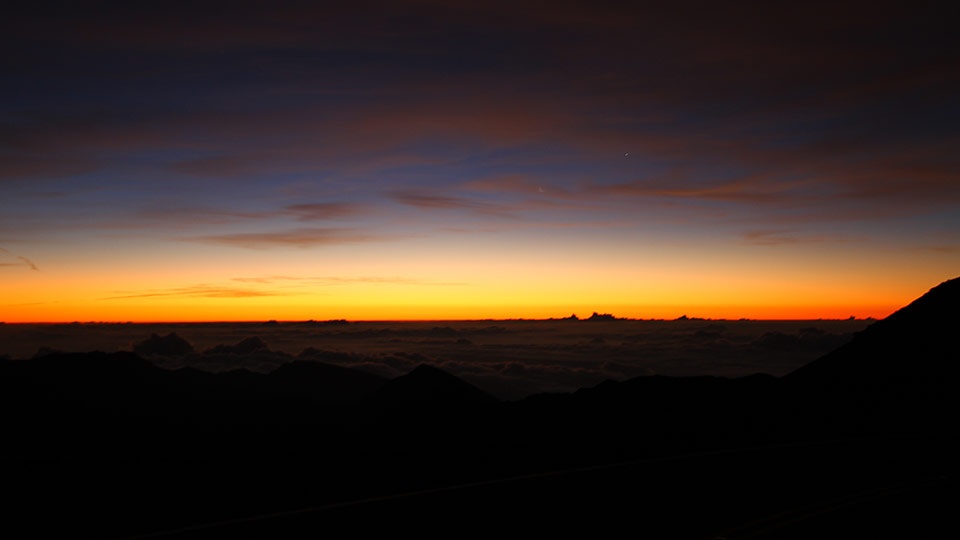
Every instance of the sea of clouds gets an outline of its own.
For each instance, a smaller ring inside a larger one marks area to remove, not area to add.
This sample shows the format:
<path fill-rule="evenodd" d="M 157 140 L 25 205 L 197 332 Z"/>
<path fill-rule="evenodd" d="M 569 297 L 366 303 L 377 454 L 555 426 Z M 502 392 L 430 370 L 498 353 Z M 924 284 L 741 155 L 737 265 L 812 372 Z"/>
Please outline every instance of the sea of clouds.
<path fill-rule="evenodd" d="M 297 359 L 318 361 L 362 370 L 388 377 L 401 376 L 421 364 L 430 364 L 462 378 L 502 399 L 518 399 L 534 393 L 574 391 L 609 379 L 618 380 L 653 374 L 676 376 L 708 375 L 734 377 L 760 373 L 781 376 L 838 347 L 870 323 L 862 320 L 823 320 L 819 321 L 633 320 L 591 321 L 587 320 L 419 322 L 360 322 L 330 321 L 187 324 L 108 324 L 86 323 L 33 325 L 0 324 L 0 355 L 20 359 L 56 352 L 133 351 L 163 368 L 174 369 L 187 366 L 213 372 L 241 369 L 264 373 Z"/>

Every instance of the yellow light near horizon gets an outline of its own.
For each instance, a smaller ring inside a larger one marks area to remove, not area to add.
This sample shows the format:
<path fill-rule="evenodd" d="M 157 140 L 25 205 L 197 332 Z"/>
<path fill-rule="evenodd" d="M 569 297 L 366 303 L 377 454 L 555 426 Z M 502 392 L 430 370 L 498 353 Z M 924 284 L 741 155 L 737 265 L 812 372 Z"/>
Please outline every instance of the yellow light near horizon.
<path fill-rule="evenodd" d="M 611 313 L 619 317 L 672 319 L 682 315 L 706 318 L 800 319 L 866 317 L 882 318 L 912 299 L 884 304 L 872 298 L 856 303 L 840 298 L 833 302 L 806 299 L 766 297 L 765 301 L 741 299 L 741 303 L 728 303 L 729 298 L 719 294 L 717 302 L 702 298 L 670 301 L 626 301 L 624 297 L 570 296 L 564 298 L 550 297 L 524 297 L 478 293 L 459 295 L 446 289 L 379 295 L 332 294 L 283 297 L 217 298 L 138 298 L 90 301 L 79 298 L 70 298 L 6 308 L 0 320 L 8 322 L 61 322 L 84 321 L 143 322 L 173 322 L 346 319 L 351 320 L 422 320 L 546 318 L 564 317 L 574 313 L 584 318 L 594 312 Z"/>
<path fill-rule="evenodd" d="M 876 275 L 851 268 L 828 274 L 806 269 L 774 271 L 719 259 L 705 272 L 685 259 L 647 264 L 627 260 L 615 265 L 593 265 L 589 260 L 556 258 L 546 261 L 518 256 L 506 259 L 462 259 L 446 258 L 400 259 L 378 269 L 354 261 L 316 270 L 304 261 L 256 261 L 237 270 L 208 262 L 195 266 L 168 263 L 143 268 L 132 264 L 122 272 L 103 273 L 96 267 L 83 267 L 70 272 L 56 271 L 7 273 L 1 285 L 0 322 L 31 322 L 114 321 L 120 322 L 306 320 L 344 319 L 357 320 L 501 319 L 565 317 L 573 313 L 585 318 L 595 311 L 630 318 L 672 318 L 676 317 L 794 319 L 883 317 L 919 296 L 938 283 L 916 284 L 922 279 L 910 273 Z"/>
<path fill-rule="evenodd" d="M 240 322 L 271 320 L 292 321 L 343 319 L 357 321 L 493 320 L 498 319 L 538 319 L 559 318 L 575 314 L 584 319 L 595 312 L 610 313 L 623 318 L 646 319 L 674 319 L 681 315 L 707 319 L 742 319 L 795 320 L 863 318 L 884 318 L 901 306 L 769 307 L 751 308 L 733 307 L 725 308 L 689 306 L 660 306 L 634 309 L 579 309 L 567 306 L 560 308 L 537 306 L 510 308 L 479 309 L 475 306 L 371 306 L 367 308 L 355 306 L 339 310 L 316 309 L 307 311 L 286 309 L 281 306 L 274 309 L 246 306 L 208 306 L 192 304 L 158 308 L 154 306 L 120 306 L 116 309 L 93 312 L 85 306 L 67 306 L 55 309 L 30 309 L 14 316 L 5 316 L 0 322 L 13 323 L 118 322 Z"/>

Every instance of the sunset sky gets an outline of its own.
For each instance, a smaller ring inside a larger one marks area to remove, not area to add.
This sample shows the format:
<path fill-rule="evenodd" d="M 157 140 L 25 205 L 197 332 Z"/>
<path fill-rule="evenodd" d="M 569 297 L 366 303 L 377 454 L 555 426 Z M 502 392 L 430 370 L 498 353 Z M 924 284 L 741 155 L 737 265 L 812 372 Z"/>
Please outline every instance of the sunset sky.
<path fill-rule="evenodd" d="M 960 275 L 960 53 L 952 14 L 916 3 L 780 3 L 669 2 L 655 9 L 601 2 L 445 1 L 357 1 L 330 8 L 325 2 L 159 3 L 157 9 L 89 3 L 35 4 L 3 15 L 0 107 L 0 322 L 546 318 L 605 311 L 622 317 L 800 318 L 883 317 L 940 282 Z"/>

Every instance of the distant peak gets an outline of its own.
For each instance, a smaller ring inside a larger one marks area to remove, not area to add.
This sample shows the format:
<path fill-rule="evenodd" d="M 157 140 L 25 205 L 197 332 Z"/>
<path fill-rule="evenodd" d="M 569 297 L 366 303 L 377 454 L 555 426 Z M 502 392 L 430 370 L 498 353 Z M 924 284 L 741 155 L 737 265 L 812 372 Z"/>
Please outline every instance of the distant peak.
<path fill-rule="evenodd" d="M 394 379 L 386 384 L 379 393 L 380 398 L 391 401 L 418 402 L 489 402 L 496 401 L 493 397 L 461 379 L 434 366 L 424 363 L 419 365 L 407 374 Z"/>
<path fill-rule="evenodd" d="M 436 375 L 453 377 L 453 376 L 442 370 L 434 366 L 425 363 L 421 363 L 407 374 L 410 375 Z"/>
<path fill-rule="evenodd" d="M 585 320 L 590 321 L 608 321 L 621 320 L 618 318 L 611 314 L 607 313 L 602 313 L 594 312 L 590 317 Z"/>

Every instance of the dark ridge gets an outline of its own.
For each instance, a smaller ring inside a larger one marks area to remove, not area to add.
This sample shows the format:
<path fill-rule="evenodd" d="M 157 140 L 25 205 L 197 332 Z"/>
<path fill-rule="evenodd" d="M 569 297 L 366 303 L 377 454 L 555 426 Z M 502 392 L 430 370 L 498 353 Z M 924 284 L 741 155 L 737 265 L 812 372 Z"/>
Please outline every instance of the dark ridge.
<path fill-rule="evenodd" d="M 186 367 L 171 371 L 160 368 L 134 353 L 126 352 L 107 353 L 93 352 L 89 353 L 54 353 L 28 360 L 16 360 L 0 363 L 6 399 L 18 394 L 25 403 L 64 404 L 71 403 L 82 407 L 93 403 L 105 414 L 121 413 L 135 415 L 146 410 L 158 415 L 165 407 L 173 417 L 182 417 L 181 410 L 202 407 L 218 401 L 264 403 L 263 399 L 320 403 L 363 400 L 385 384 L 385 379 L 362 371 L 310 361 L 295 361 L 268 374 L 261 374 L 240 369 L 217 373 L 210 373 L 190 367 Z M 226 417 L 234 414 L 225 409 L 221 412 Z"/>
<path fill-rule="evenodd" d="M 171 398 L 177 395 L 173 374 L 130 352 L 107 353 L 92 352 L 88 353 L 55 353 L 27 360 L 17 360 L 4 364 L 0 373 L 0 397 L 8 415 L 7 420 L 31 431 L 39 429 L 46 430 L 42 437 L 37 437 L 29 444 L 38 444 L 45 436 L 57 437 L 57 432 L 69 433 L 89 425 L 103 425 L 121 418 L 141 419 L 155 418 L 172 403 Z M 48 444 L 49 448 L 38 448 L 39 452 L 63 451 Z"/>
<path fill-rule="evenodd" d="M 97 386 L 107 386 L 121 383 L 142 381 L 163 371 L 152 363 L 131 352 L 106 353 L 97 351 L 86 353 L 75 353 L 53 352 L 35 357 L 29 360 L 15 360 L 6 365 L 14 371 L 13 376 L 21 375 L 30 377 L 31 382 L 48 384 L 52 386 L 93 384 Z"/>
<path fill-rule="evenodd" d="M 260 337 L 253 336 L 243 339 L 235 345 L 229 345 L 221 344 L 203 351 L 203 354 L 247 354 L 259 351 L 270 351 L 267 345 Z"/>
<path fill-rule="evenodd" d="M 583 320 L 588 321 L 610 321 L 623 320 L 611 314 L 607 313 L 600 314 L 594 311 L 591 316 Z"/>
<path fill-rule="evenodd" d="M 295 360 L 276 369 L 264 379 L 265 390 L 274 394 L 282 394 L 314 399 L 319 398 L 336 401 L 354 401 L 370 397 L 387 383 L 387 379 L 362 371 L 310 360 Z"/>
<path fill-rule="evenodd" d="M 318 349 L 313 347 L 307 347 L 295 357 L 301 360 L 308 360 L 312 361 L 325 360 L 329 360 L 347 363 L 351 363 L 371 361 L 372 357 L 356 353 L 343 352 Z"/>
<path fill-rule="evenodd" d="M 421 364 L 406 375 L 393 379 L 386 384 L 377 392 L 375 397 L 378 402 L 385 403 L 434 403 L 438 404 L 451 403 L 493 403 L 498 400 L 472 385 L 456 377 L 428 364 Z"/>
<path fill-rule="evenodd" d="M 175 333 L 171 333 L 165 336 L 161 336 L 157 334 L 151 334 L 151 337 L 134 345 L 133 352 L 143 355 L 178 356 L 190 353 L 194 351 L 194 347 L 186 340 L 182 338 Z"/>
<path fill-rule="evenodd" d="M 37 358 L 53 354 L 63 354 L 68 352 L 44 346 L 42 346 L 34 353 L 33 358 Z"/>

